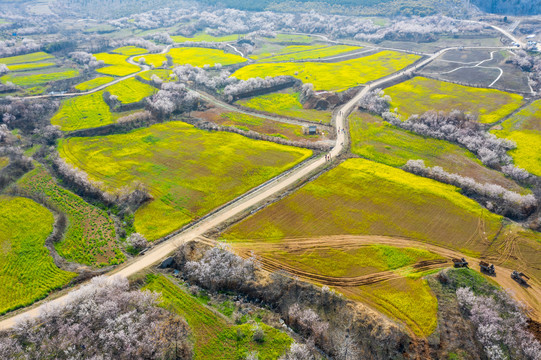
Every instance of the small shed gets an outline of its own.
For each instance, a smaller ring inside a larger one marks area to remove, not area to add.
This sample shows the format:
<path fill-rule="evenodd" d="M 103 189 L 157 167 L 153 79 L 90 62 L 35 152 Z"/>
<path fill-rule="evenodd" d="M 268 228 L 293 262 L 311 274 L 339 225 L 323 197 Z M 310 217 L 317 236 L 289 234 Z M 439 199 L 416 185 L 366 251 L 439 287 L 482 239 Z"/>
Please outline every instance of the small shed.
<path fill-rule="evenodd" d="M 317 135 L 317 127 L 313 125 L 310 125 L 308 128 L 308 135 Z"/>

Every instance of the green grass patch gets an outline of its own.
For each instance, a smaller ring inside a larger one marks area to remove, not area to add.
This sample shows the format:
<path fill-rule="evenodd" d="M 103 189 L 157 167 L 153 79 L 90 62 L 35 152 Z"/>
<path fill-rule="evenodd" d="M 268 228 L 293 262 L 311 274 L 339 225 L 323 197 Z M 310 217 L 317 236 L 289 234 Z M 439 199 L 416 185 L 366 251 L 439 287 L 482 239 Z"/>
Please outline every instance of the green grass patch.
<path fill-rule="evenodd" d="M 109 189 L 118 189 L 137 180 L 147 185 L 154 200 L 140 207 L 135 214 L 135 229 L 150 239 L 157 239 L 177 229 L 252 188 L 275 176 L 310 156 L 311 150 L 290 147 L 268 142 L 251 140 L 237 134 L 202 131 L 182 122 L 170 122 L 118 135 L 65 139 L 60 142 L 59 151 L 68 162 L 88 173 L 91 178 L 102 181 Z"/>
<path fill-rule="evenodd" d="M 0 157 L 0 170 L 1 170 L 7 166 L 8 166 L 10 161 L 8 157 Z"/>
<path fill-rule="evenodd" d="M 55 66 L 57 64 L 50 62 L 42 62 L 40 63 L 28 63 L 13 65 L 8 66 L 9 70 L 17 72 L 18 71 L 25 71 L 38 69 L 42 68 Z"/>
<path fill-rule="evenodd" d="M 391 96 L 392 101 L 391 108 L 398 108 L 398 112 L 406 119 L 413 114 L 421 114 L 429 110 L 445 111 L 449 112 L 456 109 L 477 115 L 480 123 L 493 123 L 512 113 L 523 104 L 523 96 L 492 89 L 486 89 L 470 87 L 421 77 L 417 77 L 385 89 L 385 93 Z"/>
<path fill-rule="evenodd" d="M 21 86 L 30 86 L 40 84 L 44 84 L 52 81 L 56 81 L 76 77 L 79 75 L 79 71 L 75 69 L 66 69 L 61 71 L 46 73 L 35 74 L 17 73 L 10 73 L 2 77 L 1 80 L 4 83 L 11 82 L 14 84 Z"/>
<path fill-rule="evenodd" d="M 113 53 L 130 56 L 138 55 L 148 53 L 148 50 L 146 49 L 134 46 L 125 46 L 113 50 L 112 53 Z"/>
<path fill-rule="evenodd" d="M 288 75 L 292 76 L 306 83 L 312 83 L 316 90 L 321 90 L 340 91 L 363 84 L 367 82 L 381 78 L 393 73 L 409 65 L 420 59 L 420 56 L 392 51 L 382 51 L 375 54 L 360 58 L 334 63 L 309 62 L 297 63 L 292 62 L 276 63 L 260 63 L 248 65 L 238 70 L 232 75 L 242 80 L 257 77 Z"/>
<path fill-rule="evenodd" d="M 273 38 L 265 38 L 265 40 L 270 42 L 273 43 L 291 43 L 308 44 L 312 43 L 314 39 L 311 37 L 307 35 L 282 34 L 278 34 Z"/>
<path fill-rule="evenodd" d="M 48 295 L 50 291 L 58 288 L 68 283 L 77 274 L 64 271 L 56 267 L 45 245 L 45 240 L 51 233 L 53 229 L 54 217 L 50 211 L 31 200 L 26 198 L 0 196 L 0 314 L 17 308 L 26 306 Z"/>
<path fill-rule="evenodd" d="M 192 37 L 187 37 L 179 35 L 171 36 L 174 41 L 178 43 L 189 42 L 231 42 L 235 41 L 239 39 L 241 35 L 237 34 L 228 35 L 224 36 L 215 36 L 200 32 L 196 34 Z"/>
<path fill-rule="evenodd" d="M 330 57 L 361 49 L 363 47 L 343 45 L 336 45 L 332 46 L 321 47 L 315 46 L 304 46 L 307 48 L 301 51 L 302 46 L 289 46 L 283 49 L 282 54 L 273 56 L 269 58 L 262 59 L 263 62 L 272 61 L 270 62 L 279 61 L 290 61 L 307 60 L 311 59 L 314 60 L 322 58 Z"/>
<path fill-rule="evenodd" d="M 128 63 L 127 60 L 129 56 L 125 55 L 104 53 L 100 53 L 98 54 L 94 54 L 97 60 L 103 60 L 108 66 L 97 69 L 96 71 L 103 74 L 117 76 L 125 76 L 136 72 L 140 70 L 138 66 Z"/>
<path fill-rule="evenodd" d="M 84 82 L 79 84 L 75 86 L 75 89 L 82 91 L 87 91 L 95 88 L 108 83 L 114 80 L 114 78 L 109 76 L 102 76 Z"/>
<path fill-rule="evenodd" d="M 0 63 L 8 65 L 27 63 L 34 62 L 38 62 L 53 59 L 55 57 L 51 55 L 44 52 L 35 52 L 33 53 L 16 56 L 0 58 Z"/>
<path fill-rule="evenodd" d="M 212 310 L 194 297 L 162 275 L 151 277 L 144 289 L 161 293 L 161 306 L 175 312 L 186 319 L 194 338 L 194 359 L 245 359 L 248 354 L 254 351 L 258 352 L 258 359 L 277 359 L 286 352 L 293 341 L 288 335 L 263 323 L 257 324 L 265 333 L 264 341 L 259 343 L 252 340 L 255 324 L 249 324 L 233 325 L 228 319 Z"/>
<path fill-rule="evenodd" d="M 151 81 L 152 76 L 155 75 L 162 79 L 162 80 L 167 81 L 171 79 L 170 77 L 171 71 L 172 70 L 162 69 L 156 69 L 154 70 L 150 70 L 143 72 L 138 75 L 143 79 L 149 81 Z"/>
<path fill-rule="evenodd" d="M 72 131 L 81 129 L 92 128 L 107 125 L 114 123 L 114 119 L 109 107 L 103 99 L 103 91 L 99 91 L 91 94 L 71 98 L 64 100 L 61 107 L 51 120 L 51 124 L 59 126 L 62 131 Z"/>
<path fill-rule="evenodd" d="M 393 126 L 383 121 L 381 117 L 364 112 L 354 112 L 349 117 L 349 122 L 351 138 L 351 152 L 365 158 L 395 167 L 403 167 L 409 159 L 422 159 L 429 167 L 440 166 L 450 172 L 473 178 L 482 183 L 488 182 L 497 184 L 514 191 L 523 193 L 527 191 L 508 179 L 501 173 L 486 167 L 469 151 L 455 144 L 442 140 L 427 138 Z"/>
<path fill-rule="evenodd" d="M 118 247 L 114 225 L 106 212 L 91 205 L 75 194 L 59 186 L 43 166 L 39 165 L 20 179 L 16 184 L 19 188 L 35 196 L 44 196 L 46 201 L 64 213 L 68 218 L 68 226 L 63 240 L 55 245 L 58 254 L 69 260 L 84 264 L 97 266 L 104 265 L 115 265 L 124 261 L 125 257 Z"/>
<path fill-rule="evenodd" d="M 494 130 L 491 132 L 500 137 L 506 138 L 513 141 L 517 144 L 517 148 L 508 153 L 513 157 L 515 165 L 525 169 L 534 175 L 541 176 L 541 100 L 537 100 L 506 120 L 501 124 L 502 130 Z"/>
<path fill-rule="evenodd" d="M 484 250 L 483 238 L 478 229 L 481 220 L 484 224 L 487 238 L 493 235 L 499 230 L 502 218 L 485 210 L 477 202 L 460 194 L 458 188 L 414 175 L 401 170 L 362 159 L 350 159 L 308 184 L 291 195 L 234 225 L 223 234 L 224 239 L 235 241 L 279 241 L 286 238 L 350 234 L 359 235 L 380 235 L 412 238 L 420 241 L 433 243 L 457 249 L 465 247 L 475 251 Z"/>
<path fill-rule="evenodd" d="M 182 47 L 178 48 L 172 48 L 168 54 L 172 57 L 174 65 L 182 65 L 189 64 L 200 67 L 207 65 L 213 66 L 217 63 L 224 65 L 228 65 L 240 63 L 247 61 L 246 59 L 238 55 L 227 53 L 224 50 L 194 47 Z M 139 61 L 143 57 L 147 64 L 160 68 L 167 59 L 165 54 L 150 54 L 134 58 L 135 61 Z"/>
<path fill-rule="evenodd" d="M 113 95 L 117 96 L 119 101 L 124 104 L 138 102 L 147 97 L 157 92 L 157 89 L 150 85 L 141 82 L 134 78 L 129 78 L 113 85 L 107 88 L 107 91 Z"/>
<path fill-rule="evenodd" d="M 329 111 L 323 111 L 311 109 L 304 109 L 299 99 L 300 94 L 297 92 L 292 92 L 288 93 L 272 93 L 238 101 L 237 104 L 252 109 L 300 119 L 328 124 L 331 120 L 333 114 Z"/>

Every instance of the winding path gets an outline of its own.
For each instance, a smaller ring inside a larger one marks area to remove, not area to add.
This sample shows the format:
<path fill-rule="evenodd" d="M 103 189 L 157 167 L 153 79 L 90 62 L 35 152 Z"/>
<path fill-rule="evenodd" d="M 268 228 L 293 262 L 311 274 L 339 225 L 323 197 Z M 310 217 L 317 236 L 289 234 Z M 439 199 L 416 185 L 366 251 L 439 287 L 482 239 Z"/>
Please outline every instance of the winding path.
<path fill-rule="evenodd" d="M 108 274 L 129 277 L 158 262 L 173 252 L 184 242 L 195 239 L 210 230 L 234 218 L 244 212 L 254 208 L 259 204 L 282 192 L 328 166 L 328 161 L 322 156 L 310 159 L 300 165 L 236 199 L 217 211 L 210 214 L 180 233 L 157 245 L 142 255 L 118 267 Z M 335 124 L 337 130 L 337 139 L 335 145 L 328 154 L 331 158 L 335 158 L 346 149 L 349 138 L 346 125 L 347 116 L 353 111 L 359 100 L 371 90 L 389 82 L 411 74 L 419 68 L 429 63 L 445 52 L 457 48 L 451 47 L 437 52 L 406 69 L 377 80 L 362 88 L 357 95 L 340 108 L 336 113 Z M 45 307 L 64 304 L 70 297 L 68 293 L 0 321 L 0 331 L 11 328 L 19 321 L 25 318 L 34 318 L 39 316 L 41 309 Z M 137 75 L 136 73 L 117 81 Z M 63 96 L 73 96 L 76 94 L 63 94 Z M 99 88 L 92 91 L 98 91 Z"/>

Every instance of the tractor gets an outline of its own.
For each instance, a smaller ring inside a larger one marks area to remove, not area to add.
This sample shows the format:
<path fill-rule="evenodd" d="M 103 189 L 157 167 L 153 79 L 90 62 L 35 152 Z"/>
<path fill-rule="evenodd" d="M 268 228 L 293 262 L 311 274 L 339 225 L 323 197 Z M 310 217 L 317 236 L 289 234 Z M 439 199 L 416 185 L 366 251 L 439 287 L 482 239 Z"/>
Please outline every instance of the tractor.
<path fill-rule="evenodd" d="M 458 258 L 454 258 L 452 259 L 455 268 L 468 267 L 468 262 L 464 259 L 466 258 L 456 259 Z"/>
<path fill-rule="evenodd" d="M 515 271 L 513 271 L 511 275 L 511 278 L 520 284 L 524 286 L 527 286 L 527 280 L 531 279 L 528 276 L 521 272 Z"/>
<path fill-rule="evenodd" d="M 482 261 L 479 263 L 481 272 L 485 273 L 489 275 L 494 276 L 496 275 L 494 264 L 490 264 L 484 261 Z"/>

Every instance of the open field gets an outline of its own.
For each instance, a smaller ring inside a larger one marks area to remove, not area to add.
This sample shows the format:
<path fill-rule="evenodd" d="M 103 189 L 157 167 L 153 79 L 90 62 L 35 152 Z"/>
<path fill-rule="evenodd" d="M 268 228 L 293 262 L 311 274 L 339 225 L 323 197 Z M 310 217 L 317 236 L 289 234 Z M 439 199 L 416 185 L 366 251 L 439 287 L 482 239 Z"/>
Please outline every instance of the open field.
<path fill-rule="evenodd" d="M 216 108 L 214 108 L 201 112 L 192 112 L 192 116 L 224 126 L 232 126 L 245 131 L 251 130 L 263 134 L 282 138 L 293 141 L 304 140 L 315 141 L 322 140 L 325 136 L 315 135 L 305 135 L 302 126 L 298 125 L 283 123 L 236 112 L 222 111 Z"/>
<path fill-rule="evenodd" d="M 103 60 L 108 66 L 97 69 L 96 71 L 103 74 L 117 76 L 125 76 L 136 72 L 140 70 L 140 68 L 127 62 L 127 58 L 130 57 L 126 55 L 103 53 L 94 54 L 97 60 Z"/>
<path fill-rule="evenodd" d="M 459 37 L 445 36 L 441 36 L 437 41 L 431 42 L 398 41 L 385 40 L 377 44 L 377 46 L 421 52 L 432 53 L 436 52 L 444 48 L 464 46 L 489 47 L 497 47 L 502 46 L 499 33 L 494 32 L 494 36 L 480 36 L 476 38 L 457 36 Z"/>
<path fill-rule="evenodd" d="M 0 196 L 0 314 L 17 308 L 26 306 L 44 297 L 51 291 L 68 283 L 76 274 L 64 271 L 56 267 L 45 245 L 45 240 L 51 233 L 53 229 L 54 217 L 50 211 L 27 198 Z"/>
<path fill-rule="evenodd" d="M 299 49 L 303 46 L 289 46 L 283 49 L 282 54 L 276 54 L 272 57 L 261 59 L 261 61 L 269 62 L 280 61 L 287 61 L 306 60 L 310 59 L 314 60 L 338 55 L 362 49 L 362 47 L 342 45 L 337 45 L 333 46 L 322 47 L 316 46 L 305 46 L 305 49 Z"/>
<path fill-rule="evenodd" d="M 62 131 L 71 131 L 102 126 L 115 123 L 109 107 L 103 99 L 103 91 L 99 91 L 91 94 L 71 98 L 64 100 L 60 109 L 51 119 L 51 124 L 59 126 Z"/>
<path fill-rule="evenodd" d="M 37 62 L 53 59 L 55 57 L 51 55 L 44 52 L 36 52 L 32 53 L 23 55 L 8 57 L 0 58 L 0 62 L 9 66 L 9 65 L 26 63 Z"/>
<path fill-rule="evenodd" d="M 522 96 L 491 89 L 474 88 L 421 77 L 416 77 L 409 80 L 385 89 L 385 93 L 392 97 L 391 108 L 398 108 L 398 112 L 405 119 L 414 114 L 421 114 L 429 110 L 450 111 L 456 109 L 476 114 L 481 123 L 493 123 L 508 115 L 520 107 L 523 102 Z"/>
<path fill-rule="evenodd" d="M 230 42 L 238 40 L 242 35 L 236 34 L 229 35 L 223 36 L 216 36 L 210 35 L 206 33 L 198 33 L 191 37 L 187 37 L 179 35 L 171 36 L 174 41 L 178 43 L 189 42 Z"/>
<path fill-rule="evenodd" d="M 143 79 L 149 81 L 151 80 L 152 75 L 155 75 L 159 77 L 163 80 L 166 81 L 170 80 L 170 74 L 172 73 L 171 70 L 163 69 L 156 69 L 154 70 L 150 70 L 143 72 L 142 73 L 137 76 L 139 76 Z"/>
<path fill-rule="evenodd" d="M 393 126 L 383 121 L 381 117 L 364 112 L 354 112 L 349 117 L 349 123 L 351 139 L 351 151 L 359 156 L 394 167 L 403 167 L 409 159 L 415 160 L 422 159 L 428 167 L 440 166 L 446 171 L 473 178 L 480 183 L 493 183 L 513 191 L 523 193 L 527 191 L 498 171 L 485 167 L 476 157 L 473 153 L 455 144 L 442 140 L 427 138 Z"/>
<path fill-rule="evenodd" d="M 295 53 L 319 50 L 327 47 L 327 45 L 320 44 L 318 45 L 292 45 L 286 46 L 264 42 L 260 42 L 262 43 L 254 49 L 254 52 L 250 56 L 251 59 L 257 60 L 261 60 Z"/>
<path fill-rule="evenodd" d="M 129 103 L 138 102 L 147 97 L 157 92 L 157 89 L 150 85 L 143 83 L 139 81 L 134 78 L 130 78 L 110 86 L 105 90 L 111 93 L 111 95 L 116 95 L 121 103 L 125 104 Z"/>
<path fill-rule="evenodd" d="M 541 174 L 541 100 L 537 100 L 508 119 L 501 124 L 501 130 L 492 129 L 492 133 L 498 136 L 506 138 L 513 141 L 517 144 L 517 148 L 508 152 L 513 158 L 516 165 L 540 177 Z"/>
<path fill-rule="evenodd" d="M 42 196 L 50 204 L 67 215 L 68 221 L 66 232 L 61 242 L 54 244 L 58 254 L 70 261 L 74 261 L 78 263 L 96 266 L 113 265 L 123 262 L 125 257 L 118 247 L 114 224 L 106 212 L 87 203 L 77 195 L 59 186 L 43 166 L 39 165 L 17 182 L 16 186 L 34 196 Z"/>
<path fill-rule="evenodd" d="M 175 312 L 186 319 L 194 338 L 194 359 L 245 359 L 250 352 L 257 351 L 258 359 L 273 360 L 278 359 L 289 347 L 293 340 L 288 335 L 261 322 L 257 324 L 265 333 L 265 340 L 261 343 L 252 340 L 255 324 L 247 323 L 235 326 L 230 319 L 207 306 L 200 299 L 188 294 L 186 290 L 177 285 L 162 275 L 150 275 L 148 284 L 143 289 L 157 292 L 161 294 L 162 306 Z"/>
<path fill-rule="evenodd" d="M 82 91 L 85 91 L 90 90 L 110 82 L 114 80 L 114 78 L 109 76 L 102 76 L 84 82 L 79 84 L 75 86 L 75 89 Z"/>
<path fill-rule="evenodd" d="M 59 145 L 59 152 L 68 162 L 88 173 L 90 178 L 101 181 L 109 188 L 117 189 L 137 181 L 147 185 L 154 200 L 142 206 L 135 214 L 135 229 L 151 240 L 160 238 L 282 172 L 310 156 L 311 150 L 288 147 L 269 142 L 250 140 L 238 134 L 203 131 L 181 122 L 169 122 L 134 131 L 126 134 L 97 137 L 63 139 Z"/>
<path fill-rule="evenodd" d="M 244 80 L 255 77 L 260 77 L 284 75 L 294 76 L 305 83 L 312 83 L 317 90 L 342 91 L 388 75 L 408 66 L 418 60 L 421 56 L 400 53 L 393 51 L 383 51 L 364 57 L 341 62 L 331 63 L 308 62 L 298 63 L 287 62 L 283 63 L 261 63 L 248 65 L 236 71 L 233 75 L 239 79 Z"/>
<path fill-rule="evenodd" d="M 75 77 L 79 75 L 79 71 L 75 69 L 69 69 L 67 68 L 63 69 L 59 69 L 55 69 L 54 68 L 55 72 L 50 72 L 36 73 L 28 74 L 27 72 L 17 73 L 10 73 L 2 77 L 1 80 L 4 83 L 11 82 L 17 85 L 22 86 L 30 86 L 48 83 L 48 82 L 66 79 Z"/>
<path fill-rule="evenodd" d="M 35 63 L 27 63 L 21 64 L 11 65 L 8 67 L 10 71 L 15 71 L 13 72 L 22 71 L 27 71 L 56 66 L 55 65 L 57 64 L 50 62 L 39 62 Z"/>
<path fill-rule="evenodd" d="M 298 92 L 286 91 L 285 92 L 275 93 L 257 96 L 252 98 L 239 100 L 236 104 L 252 109 L 275 114 L 300 119 L 322 123 L 329 124 L 333 114 L 329 111 L 322 111 L 311 109 L 304 109 L 299 99 L 300 94 Z"/>
<path fill-rule="evenodd" d="M 139 47 L 133 46 L 125 46 L 112 50 L 114 51 L 110 51 L 113 53 L 130 56 L 143 54 L 148 53 L 148 50 Z"/>
<path fill-rule="evenodd" d="M 458 188 L 414 175 L 404 171 L 363 159 L 350 159 L 280 201 L 273 204 L 233 226 L 222 235 L 226 240 L 237 241 L 244 240 L 278 242 L 283 238 L 308 237 L 348 234 L 379 235 L 405 237 L 458 249 L 467 247 L 471 252 L 478 252 L 486 248 L 482 241 L 495 235 L 501 227 L 502 218 L 487 211 L 474 201 L 460 194 Z M 482 224 L 484 231 L 480 230 Z"/>
<path fill-rule="evenodd" d="M 9 161 L 10 162 L 8 157 L 0 157 L 0 170 L 1 170 L 5 167 L 9 165 Z"/>
<path fill-rule="evenodd" d="M 172 48 L 168 54 L 172 57 L 174 65 L 182 65 L 189 64 L 200 67 L 207 65 L 214 66 L 217 62 L 225 66 L 228 65 L 240 63 L 247 61 L 246 59 L 238 55 L 227 53 L 222 50 L 205 48 L 191 47 L 182 47 L 178 48 Z M 140 58 L 144 58 L 147 64 L 153 65 L 160 68 L 167 59 L 165 54 L 150 54 L 139 57 L 133 59 L 138 62 Z"/>

